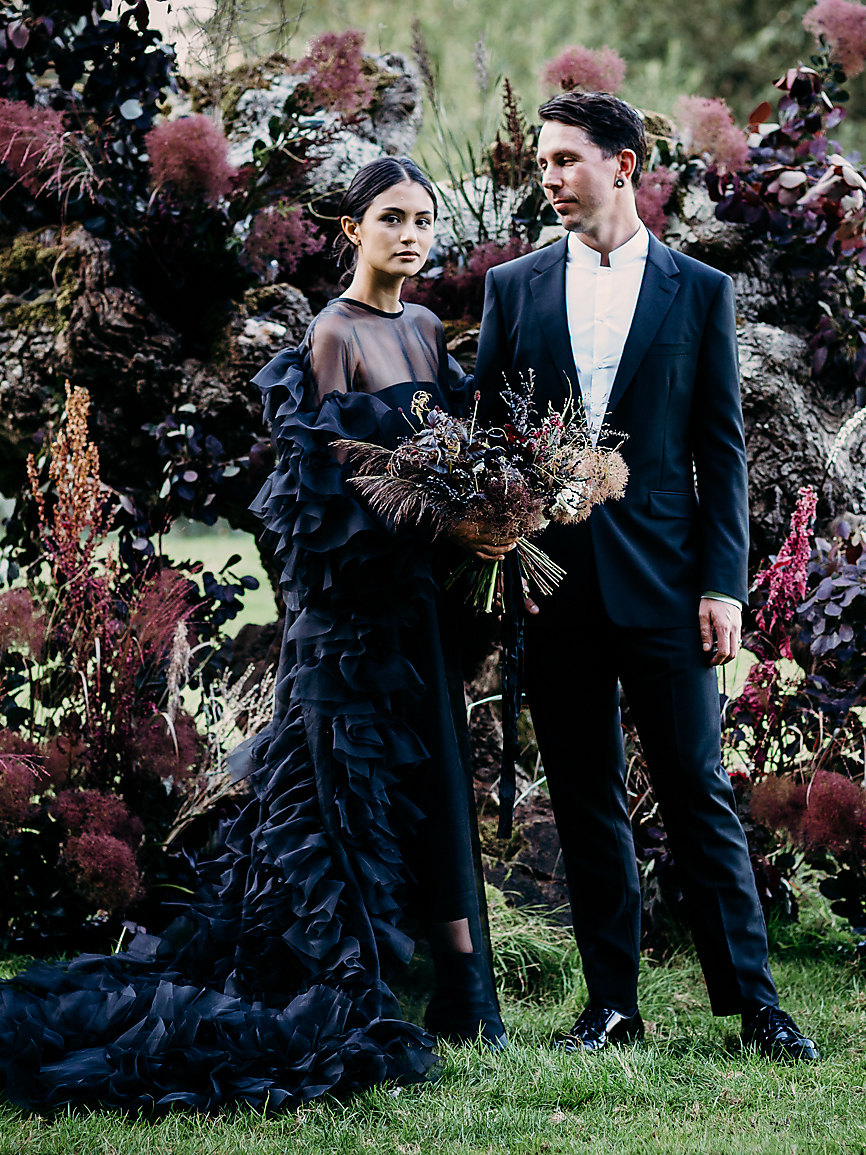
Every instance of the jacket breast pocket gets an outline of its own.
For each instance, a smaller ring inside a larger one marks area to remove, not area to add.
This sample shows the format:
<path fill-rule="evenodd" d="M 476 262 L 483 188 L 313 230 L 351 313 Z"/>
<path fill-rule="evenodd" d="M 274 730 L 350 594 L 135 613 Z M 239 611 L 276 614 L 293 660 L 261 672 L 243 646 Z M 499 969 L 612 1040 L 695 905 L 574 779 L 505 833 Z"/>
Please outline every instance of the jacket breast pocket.
<path fill-rule="evenodd" d="M 649 495 L 649 511 L 651 516 L 662 518 L 691 518 L 697 511 L 697 500 L 694 493 L 685 492 L 651 491 Z"/>
<path fill-rule="evenodd" d="M 647 355 L 662 356 L 674 356 L 691 354 L 692 348 L 692 342 L 687 341 L 685 342 L 668 343 L 658 342 L 650 345 L 647 351 Z"/>

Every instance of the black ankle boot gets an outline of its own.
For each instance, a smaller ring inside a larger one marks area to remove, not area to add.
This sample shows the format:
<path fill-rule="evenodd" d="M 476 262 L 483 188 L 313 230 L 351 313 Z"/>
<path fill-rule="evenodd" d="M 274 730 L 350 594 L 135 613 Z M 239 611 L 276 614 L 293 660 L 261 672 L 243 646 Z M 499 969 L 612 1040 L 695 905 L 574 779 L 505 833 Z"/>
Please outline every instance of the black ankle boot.
<path fill-rule="evenodd" d="M 436 992 L 426 1010 L 425 1019 L 426 1030 L 437 1037 L 453 1043 L 474 1042 L 480 1038 L 483 1044 L 492 1049 L 504 1049 L 507 1045 L 507 1036 L 502 1022 L 486 957 L 482 953 L 436 952 L 434 958 L 437 982 Z"/>

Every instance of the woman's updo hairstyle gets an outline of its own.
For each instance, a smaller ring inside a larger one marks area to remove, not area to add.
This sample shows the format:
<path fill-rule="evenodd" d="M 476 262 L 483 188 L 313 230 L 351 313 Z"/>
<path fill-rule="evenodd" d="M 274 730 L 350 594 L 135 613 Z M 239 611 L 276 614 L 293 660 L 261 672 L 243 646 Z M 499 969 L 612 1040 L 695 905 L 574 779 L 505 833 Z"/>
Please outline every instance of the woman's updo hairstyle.
<path fill-rule="evenodd" d="M 427 175 L 409 157 L 382 157 L 368 163 L 358 170 L 344 194 L 339 207 L 339 218 L 348 217 L 359 224 L 371 204 L 379 195 L 396 185 L 407 181 L 419 184 L 427 191 L 433 203 L 434 219 L 438 211 L 438 204 L 432 183 Z M 341 229 L 334 245 L 334 253 L 340 267 L 350 273 L 356 264 L 357 254 L 355 247 Z"/>

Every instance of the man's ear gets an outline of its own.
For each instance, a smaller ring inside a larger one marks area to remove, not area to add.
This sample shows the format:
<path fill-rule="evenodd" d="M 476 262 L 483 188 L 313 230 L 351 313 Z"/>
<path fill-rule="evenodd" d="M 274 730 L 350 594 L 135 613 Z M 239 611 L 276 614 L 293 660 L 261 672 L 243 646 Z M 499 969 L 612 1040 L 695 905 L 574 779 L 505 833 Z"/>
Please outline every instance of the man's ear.
<path fill-rule="evenodd" d="M 628 184 L 631 180 L 637 163 L 637 158 L 635 152 L 629 149 L 624 149 L 617 155 L 617 159 L 619 166 L 618 176 L 621 176 Z"/>

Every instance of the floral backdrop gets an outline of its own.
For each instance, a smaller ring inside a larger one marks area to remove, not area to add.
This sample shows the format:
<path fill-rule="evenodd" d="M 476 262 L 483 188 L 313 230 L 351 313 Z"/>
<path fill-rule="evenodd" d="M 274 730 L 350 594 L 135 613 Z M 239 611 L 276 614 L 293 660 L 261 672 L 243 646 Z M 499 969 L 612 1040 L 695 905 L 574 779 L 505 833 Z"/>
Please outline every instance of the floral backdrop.
<path fill-rule="evenodd" d="M 442 209 L 438 239 L 427 268 L 405 293 L 442 316 L 452 351 L 471 367 L 487 269 L 561 235 L 533 177 L 536 125 L 510 80 L 492 81 L 484 46 L 477 47 L 475 79 L 491 113 L 475 139 L 454 129 L 420 24 L 410 54 L 374 52 L 356 29 L 316 34 L 297 59 L 275 54 L 185 79 L 142 3 L 16 3 L 0 2 L 0 514 L 0 947 L 42 953 L 116 942 L 136 924 L 157 928 L 171 899 L 186 892 L 196 855 L 207 853 L 235 799 L 224 760 L 231 746 L 266 722 L 273 685 L 265 661 L 246 665 L 225 630 L 255 583 L 230 556 L 219 574 L 164 557 L 161 537 L 178 517 L 255 529 L 246 509 L 273 460 L 250 375 L 279 348 L 294 341 L 338 286 L 330 254 L 340 193 L 355 167 L 374 156 L 414 151 L 437 178 Z M 854 928 L 866 926 L 866 552 L 866 184 L 859 157 L 835 139 L 849 107 L 849 85 L 866 67 L 866 8 L 853 0 L 819 0 L 802 18 L 813 52 L 771 78 L 775 94 L 738 119 L 720 96 L 683 95 L 670 117 L 642 108 L 652 153 L 638 193 L 639 212 L 654 234 L 733 274 L 737 290 L 752 487 L 753 595 L 745 642 L 753 660 L 742 686 L 721 697 L 725 765 L 734 783 L 763 900 L 781 918 L 796 918 L 796 878 L 814 871 L 834 911 Z M 495 837 L 498 684 L 480 620 L 476 653 L 466 656 L 483 844 L 490 878 L 525 899 L 557 905 L 564 893 L 544 776 L 528 716 L 524 716 L 517 832 L 506 845 Z M 633 824 L 644 884 L 645 944 L 664 950 L 676 928 L 680 892 L 636 733 L 624 707 Z M 539 70 L 544 91 L 624 88 L 629 64 L 616 50 L 568 44 Z"/>

